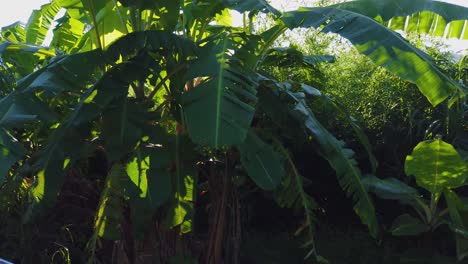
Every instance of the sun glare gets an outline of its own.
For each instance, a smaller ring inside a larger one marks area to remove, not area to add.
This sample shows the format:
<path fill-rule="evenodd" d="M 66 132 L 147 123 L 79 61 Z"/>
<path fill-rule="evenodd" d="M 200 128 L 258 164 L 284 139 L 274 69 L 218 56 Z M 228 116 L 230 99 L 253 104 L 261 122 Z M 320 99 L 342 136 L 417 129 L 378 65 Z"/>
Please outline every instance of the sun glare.
<path fill-rule="evenodd" d="M 0 27 L 6 26 L 18 21 L 26 22 L 31 14 L 32 10 L 40 8 L 40 6 L 44 4 L 49 3 L 49 0 L 18 0 L 14 1 L 8 1 L 8 4 L 4 5 L 0 10 Z"/>

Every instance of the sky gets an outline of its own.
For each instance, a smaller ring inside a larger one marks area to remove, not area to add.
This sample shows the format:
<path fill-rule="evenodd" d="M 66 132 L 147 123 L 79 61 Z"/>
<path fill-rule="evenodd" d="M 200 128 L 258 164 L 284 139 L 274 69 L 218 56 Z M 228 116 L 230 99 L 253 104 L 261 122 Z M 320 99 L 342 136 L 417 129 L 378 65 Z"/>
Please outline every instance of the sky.
<path fill-rule="evenodd" d="M 0 27 L 6 26 L 11 24 L 19 20 L 26 22 L 31 13 L 33 9 L 38 9 L 40 6 L 49 2 L 49 0 L 14 0 L 12 1 L 8 1 L 8 3 L 2 4 L 2 8 L 0 8 Z"/>

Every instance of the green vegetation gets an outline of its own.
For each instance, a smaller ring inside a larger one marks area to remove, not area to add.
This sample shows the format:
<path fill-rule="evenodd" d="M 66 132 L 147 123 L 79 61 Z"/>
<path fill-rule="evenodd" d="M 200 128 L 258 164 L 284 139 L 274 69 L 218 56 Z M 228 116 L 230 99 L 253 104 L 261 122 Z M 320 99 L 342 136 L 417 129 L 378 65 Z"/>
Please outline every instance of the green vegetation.
<path fill-rule="evenodd" d="M 331 5 L 280 12 L 263 0 L 136 1 L 116 0 L 54 0 L 33 13 L 26 26 L 18 23 L 0 29 L 0 237 L 0 256 L 18 263 L 426 263 L 453 263 L 466 261 L 468 246 L 466 191 L 468 140 L 466 85 L 468 69 L 466 57 L 455 63 L 436 46 L 425 47 L 419 36 L 426 34 L 438 36 L 447 28 L 448 37 L 468 38 L 463 28 L 468 19 L 468 8 L 427 0 L 360 0 Z M 308 33 L 303 44 L 281 45 L 286 31 L 298 29 Z M 245 14 L 243 26 L 234 27 L 229 9 Z M 403 29 L 411 37 L 409 41 L 393 30 Z M 51 30 L 50 44 L 45 37 Z"/>

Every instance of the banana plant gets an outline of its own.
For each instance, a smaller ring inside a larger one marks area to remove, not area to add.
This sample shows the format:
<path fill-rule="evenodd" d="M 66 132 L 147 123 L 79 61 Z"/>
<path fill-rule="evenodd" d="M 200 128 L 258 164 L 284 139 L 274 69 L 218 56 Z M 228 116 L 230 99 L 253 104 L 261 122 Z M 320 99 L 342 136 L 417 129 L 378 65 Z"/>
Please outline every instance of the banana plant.
<path fill-rule="evenodd" d="M 414 236 L 429 232 L 434 232 L 440 225 L 447 224 L 453 230 L 456 237 L 457 249 L 457 255 L 460 260 L 467 256 L 466 220 L 460 215 L 467 210 L 460 198 L 453 189 L 464 185 L 468 174 L 468 165 L 452 145 L 438 138 L 433 140 L 420 142 L 414 149 L 412 153 L 406 157 L 405 166 L 405 173 L 409 176 L 414 176 L 418 186 L 426 190 L 430 195 L 429 201 L 415 189 L 396 179 L 392 178 L 382 180 L 374 176 L 370 176 L 364 181 L 370 191 L 384 199 L 393 199 L 412 206 L 415 210 L 417 218 L 407 213 L 401 215 L 395 219 L 389 231 L 395 236 Z M 446 208 L 441 208 L 440 201 L 443 193 L 446 204 Z M 446 218 L 449 212 L 450 218 Z"/>
<path fill-rule="evenodd" d="M 319 153 L 335 170 L 340 186 L 353 201 L 355 211 L 375 238 L 379 229 L 372 200 L 362 181 L 363 177 L 351 150 L 324 127 L 312 112 L 309 97 L 325 99 L 318 90 L 305 84 L 277 81 L 264 70 L 266 66 L 281 66 L 284 59 L 273 57 L 283 51 L 271 45 L 287 28 L 312 27 L 339 34 L 350 40 L 359 51 L 398 76 L 414 83 L 433 105 L 440 104 L 461 90 L 461 86 L 443 74 L 428 55 L 411 45 L 400 35 L 373 18 L 379 13 L 365 14 L 339 6 L 308 8 L 282 13 L 263 0 L 235 1 L 231 0 L 165 1 L 53 0 L 33 14 L 26 27 L 10 27 L 3 30 L 0 54 L 9 68 L 21 67 L 29 55 L 36 59 L 19 74 L 12 91 L 0 99 L 0 157 L 0 180 L 19 173 L 35 180 L 30 189 L 34 201 L 25 217 L 25 222 L 33 219 L 54 203 L 67 175 L 97 149 L 104 149 L 110 165 L 96 218 L 96 232 L 90 242 L 90 252 L 94 252 L 98 237 L 113 239 L 128 237 L 128 232 L 140 238 L 156 212 L 163 212 L 165 227 L 179 230 L 182 234 L 190 232 L 201 164 L 213 168 L 209 178 L 212 183 L 218 177 L 230 179 L 229 169 L 239 166 L 261 190 L 272 191 L 282 185 L 287 177 L 293 177 L 300 197 L 309 226 L 312 203 L 301 183 L 302 179 L 281 139 L 290 132 L 290 124 L 297 129 L 296 140 L 315 145 Z M 253 17 L 261 11 L 275 18 L 276 24 L 263 32 L 252 32 L 245 27 L 230 27 L 228 10 L 235 10 Z M 57 22 L 49 49 L 42 46 L 53 19 L 63 7 L 65 13 Z M 293 53 L 307 66 L 331 58 Z M 122 228 L 124 209 L 129 207 L 132 231 Z M 468 19 L 468 9 L 459 6 L 457 15 L 450 13 L 445 16 Z M 404 6 L 387 16 L 395 17 L 414 11 L 411 7 Z M 216 246 L 207 262 L 219 263 L 220 247 Z M 440 12 L 427 5 L 419 5 L 418 10 Z M 308 255 L 321 259 L 313 247 Z M 283 133 L 273 133 L 265 124 Z M 358 137 L 365 144 L 365 137 L 360 133 Z M 402 1 L 387 0 L 382 2 L 397 3 Z M 231 180 L 223 180 L 225 186 Z M 353 129 L 360 131 L 355 123 Z"/>

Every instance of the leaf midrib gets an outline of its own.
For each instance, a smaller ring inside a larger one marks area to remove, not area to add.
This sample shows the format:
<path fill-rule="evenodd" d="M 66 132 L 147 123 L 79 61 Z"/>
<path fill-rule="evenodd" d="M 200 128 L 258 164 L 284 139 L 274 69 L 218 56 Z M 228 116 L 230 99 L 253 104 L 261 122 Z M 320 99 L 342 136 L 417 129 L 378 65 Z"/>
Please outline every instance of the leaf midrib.
<path fill-rule="evenodd" d="M 215 147 L 219 146 L 220 123 L 221 115 L 221 103 L 224 84 L 223 80 L 224 76 L 224 63 L 225 55 L 226 57 L 225 50 L 227 45 L 227 41 L 225 38 L 223 41 L 222 55 L 221 60 L 219 64 L 218 71 L 219 71 L 218 78 L 217 86 L 216 103 L 216 108 L 215 129 Z"/>

